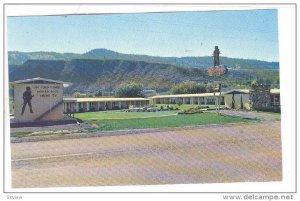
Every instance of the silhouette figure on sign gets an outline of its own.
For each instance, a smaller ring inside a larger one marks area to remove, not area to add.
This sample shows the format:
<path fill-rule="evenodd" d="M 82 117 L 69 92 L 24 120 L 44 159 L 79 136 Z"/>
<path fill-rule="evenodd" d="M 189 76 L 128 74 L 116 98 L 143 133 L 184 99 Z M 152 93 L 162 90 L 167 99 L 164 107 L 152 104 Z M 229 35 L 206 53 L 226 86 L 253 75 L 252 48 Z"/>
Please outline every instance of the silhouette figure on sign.
<path fill-rule="evenodd" d="M 218 47 L 219 46 L 215 46 L 215 49 L 213 53 L 214 59 L 214 67 L 215 67 L 220 65 L 219 54 L 220 56 L 220 51 Z"/>
<path fill-rule="evenodd" d="M 35 95 L 32 95 L 31 89 L 30 87 L 26 87 L 26 91 L 23 94 L 23 105 L 21 115 L 23 115 L 27 104 L 28 104 L 28 105 L 30 109 L 30 113 L 33 113 L 31 101 L 34 96 Z"/>

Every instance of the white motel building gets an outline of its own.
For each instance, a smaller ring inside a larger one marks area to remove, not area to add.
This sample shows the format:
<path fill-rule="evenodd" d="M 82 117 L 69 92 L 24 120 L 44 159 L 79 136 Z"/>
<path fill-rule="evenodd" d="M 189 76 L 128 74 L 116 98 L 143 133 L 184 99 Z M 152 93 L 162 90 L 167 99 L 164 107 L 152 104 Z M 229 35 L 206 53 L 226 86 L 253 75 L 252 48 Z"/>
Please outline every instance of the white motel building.
<path fill-rule="evenodd" d="M 94 98 L 64 98 L 64 112 L 67 113 L 71 111 L 75 112 L 96 111 L 107 110 L 126 109 L 130 106 L 142 107 L 150 104 L 150 99 L 146 98 L 102 98 L 96 97 Z"/>
<path fill-rule="evenodd" d="M 130 107 L 128 106 L 140 107 L 157 104 L 182 104 L 205 105 L 218 105 L 220 99 L 220 105 L 223 105 L 228 108 L 232 108 L 232 99 L 235 98 L 235 109 L 241 109 L 242 105 L 241 102 L 243 102 L 243 109 L 250 109 L 249 94 L 249 90 L 239 89 L 235 89 L 226 92 L 222 92 L 220 97 L 219 92 L 213 93 L 187 94 L 165 95 L 159 95 L 146 98 L 103 98 L 99 97 L 93 98 L 63 98 L 64 106 L 64 112 L 67 113 L 71 111 L 74 112 L 79 112 L 109 110 L 126 109 Z M 280 107 L 280 89 L 271 89 L 270 93 L 271 95 L 271 105 L 276 107 Z"/>

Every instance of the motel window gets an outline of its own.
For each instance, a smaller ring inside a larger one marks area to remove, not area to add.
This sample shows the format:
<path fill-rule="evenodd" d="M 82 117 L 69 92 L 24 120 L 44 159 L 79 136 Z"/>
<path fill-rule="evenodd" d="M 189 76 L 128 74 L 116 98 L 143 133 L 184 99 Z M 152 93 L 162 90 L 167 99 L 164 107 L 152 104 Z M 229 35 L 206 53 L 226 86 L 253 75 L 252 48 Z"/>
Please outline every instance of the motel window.
<path fill-rule="evenodd" d="M 207 98 L 207 104 L 214 104 L 215 103 L 214 98 Z"/>

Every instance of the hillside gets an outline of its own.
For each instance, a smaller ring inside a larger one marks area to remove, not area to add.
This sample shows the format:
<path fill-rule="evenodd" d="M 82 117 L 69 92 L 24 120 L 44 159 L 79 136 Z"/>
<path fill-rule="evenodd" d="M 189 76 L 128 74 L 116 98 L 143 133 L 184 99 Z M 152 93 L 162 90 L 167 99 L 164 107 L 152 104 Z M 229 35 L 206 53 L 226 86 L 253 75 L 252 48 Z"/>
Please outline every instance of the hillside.
<path fill-rule="evenodd" d="M 70 61 L 56 60 L 28 60 L 22 65 L 14 65 L 10 66 L 10 71 L 9 76 L 11 81 L 36 77 L 41 77 L 66 81 L 74 83 L 72 89 L 78 89 L 82 91 L 93 91 L 101 89 L 110 91 L 123 82 L 134 81 L 143 84 L 145 88 L 149 88 L 153 89 L 162 90 L 169 88 L 172 84 L 193 78 L 202 77 L 206 77 L 205 72 L 197 69 L 189 69 L 181 68 L 165 64 L 159 64 L 143 62 L 118 60 L 103 60 L 81 59 L 75 59 Z"/>
<path fill-rule="evenodd" d="M 144 55 L 126 54 L 120 53 L 105 49 L 93 49 L 83 54 L 67 53 L 45 52 L 30 52 L 26 53 L 24 52 L 12 51 L 8 52 L 8 61 L 10 65 L 20 65 L 24 63 L 29 60 L 60 60 L 69 61 L 73 59 L 90 59 L 113 60 L 120 60 L 139 61 L 143 61 L 151 63 L 158 63 L 174 65 L 176 66 L 191 67 L 206 69 L 212 65 L 212 57 L 208 56 L 202 57 L 161 57 Z M 252 69 L 279 69 L 279 62 L 269 62 L 250 59 L 240 59 L 224 57 L 220 58 L 222 64 L 227 66 L 231 68 Z"/>
<path fill-rule="evenodd" d="M 111 60 L 81 59 L 73 59 L 68 61 L 62 60 L 27 60 L 23 65 L 9 65 L 9 77 L 10 81 L 39 77 L 65 81 L 73 83 L 73 86 L 66 91 L 71 92 L 75 90 L 85 91 L 86 92 L 90 91 L 92 92 L 100 90 L 107 91 L 113 91 L 116 87 L 125 82 L 133 81 L 143 85 L 145 89 L 154 89 L 158 91 L 168 91 L 174 84 L 185 81 L 191 80 L 201 82 L 206 82 L 216 80 L 222 80 L 227 86 L 246 85 L 249 80 L 258 79 L 264 79 L 270 83 L 275 83 L 279 82 L 279 78 L 278 71 L 244 70 L 232 70 L 229 74 L 225 75 L 220 78 L 213 78 L 209 77 L 207 71 L 199 68 L 187 68 L 166 64 L 143 62 L 145 61 L 119 60 Z"/>

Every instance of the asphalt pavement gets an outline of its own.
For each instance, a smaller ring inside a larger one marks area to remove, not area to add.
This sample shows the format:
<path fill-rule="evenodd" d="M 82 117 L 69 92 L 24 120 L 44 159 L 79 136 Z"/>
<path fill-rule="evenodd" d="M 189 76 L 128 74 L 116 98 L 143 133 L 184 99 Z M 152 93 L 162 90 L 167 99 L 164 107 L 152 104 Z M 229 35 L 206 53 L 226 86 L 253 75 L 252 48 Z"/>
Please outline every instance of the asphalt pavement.
<path fill-rule="evenodd" d="M 121 185 L 174 184 L 201 183 L 280 181 L 282 177 L 282 165 L 280 125 L 280 120 L 271 122 L 243 123 L 197 127 L 190 127 L 186 129 L 175 129 L 137 134 L 118 135 L 86 138 L 14 143 L 11 144 L 12 162 L 12 188 L 19 188 L 92 186 Z"/>

